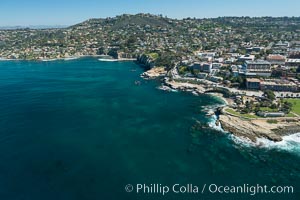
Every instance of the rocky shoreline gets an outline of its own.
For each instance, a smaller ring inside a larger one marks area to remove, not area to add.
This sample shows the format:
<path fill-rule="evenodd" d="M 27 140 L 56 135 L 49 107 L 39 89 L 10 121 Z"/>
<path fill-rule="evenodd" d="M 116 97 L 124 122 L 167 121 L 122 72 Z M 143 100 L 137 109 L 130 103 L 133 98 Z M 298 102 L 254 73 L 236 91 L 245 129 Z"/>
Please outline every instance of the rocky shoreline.
<path fill-rule="evenodd" d="M 192 83 L 179 82 L 172 80 L 166 79 L 164 84 L 169 87 L 173 89 L 178 90 L 189 92 L 191 92 L 195 95 L 203 94 L 205 92 L 205 88 L 203 86 L 199 85 L 191 84 Z"/>
<path fill-rule="evenodd" d="M 143 73 L 141 76 L 142 77 L 146 79 L 154 79 L 159 77 L 163 77 L 166 76 L 167 72 L 164 67 L 157 67 L 153 68 Z"/>
<path fill-rule="evenodd" d="M 279 118 L 274 118 L 278 123 L 269 123 L 267 118 L 249 119 L 245 119 L 241 117 L 232 115 L 229 113 L 225 112 L 226 106 L 222 105 L 224 106 L 218 108 L 219 117 L 218 121 L 215 123 L 219 124 L 220 123 L 223 130 L 229 133 L 242 138 L 246 138 L 255 143 L 256 143 L 258 138 L 266 138 L 271 141 L 278 142 L 282 141 L 282 137 L 287 135 L 291 135 L 300 132 L 300 119 L 296 117 L 291 118 L 287 117 Z M 164 77 L 163 82 L 163 87 L 167 87 L 171 90 L 182 91 L 190 92 L 195 95 L 199 95 L 205 93 L 205 85 L 200 84 L 196 84 L 176 81 L 166 77 L 167 73 L 163 68 L 152 68 L 152 69 L 142 74 L 142 78 L 152 79 L 160 77 Z M 229 105 L 231 100 L 225 98 L 220 94 L 211 94 L 217 96 L 223 100 L 227 106 Z"/>
<path fill-rule="evenodd" d="M 240 117 L 230 115 L 221 111 L 221 115 L 219 116 L 219 120 L 224 130 L 239 137 L 248 138 L 253 142 L 257 142 L 257 138 L 266 138 L 272 141 L 277 142 L 282 141 L 282 137 L 288 135 L 294 134 L 300 132 L 300 122 L 298 118 L 276 118 L 277 123 L 269 123 L 268 120 L 270 120 L 265 118 L 251 119 L 244 119 Z"/>

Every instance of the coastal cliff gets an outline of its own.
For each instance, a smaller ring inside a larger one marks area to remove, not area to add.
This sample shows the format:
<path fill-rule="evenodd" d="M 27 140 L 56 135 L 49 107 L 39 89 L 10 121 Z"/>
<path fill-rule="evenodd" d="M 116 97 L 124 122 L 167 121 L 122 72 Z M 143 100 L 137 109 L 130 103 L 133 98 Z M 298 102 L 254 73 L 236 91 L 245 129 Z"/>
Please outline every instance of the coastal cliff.
<path fill-rule="evenodd" d="M 150 56 L 145 54 L 141 54 L 143 55 L 139 55 L 137 58 L 137 61 L 138 63 L 143 65 L 148 69 L 150 69 L 154 67 L 155 66 L 154 63 L 154 59 Z"/>

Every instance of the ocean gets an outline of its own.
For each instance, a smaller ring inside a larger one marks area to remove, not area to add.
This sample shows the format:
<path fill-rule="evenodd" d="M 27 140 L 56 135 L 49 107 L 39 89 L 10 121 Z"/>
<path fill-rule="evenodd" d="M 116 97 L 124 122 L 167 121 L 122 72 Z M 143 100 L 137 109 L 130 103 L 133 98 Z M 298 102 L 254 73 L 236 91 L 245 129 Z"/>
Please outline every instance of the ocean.
<path fill-rule="evenodd" d="M 83 200 L 182 199 L 300 199 L 300 162 L 299 135 L 287 136 L 283 142 L 277 144 L 264 140 L 259 141 L 265 145 L 257 147 L 223 132 L 221 128 L 213 126 L 217 116 L 208 117 L 204 110 L 224 103 L 216 97 L 207 95 L 196 96 L 182 92 L 170 92 L 159 90 L 160 82 L 156 80 L 143 80 L 140 76 L 144 69 L 132 62 L 102 62 L 94 58 L 83 58 L 75 60 L 43 62 L 35 61 L 0 61 L 0 200 Z M 232 194 L 209 191 L 209 186 L 234 186 L 255 186 L 259 184 L 269 186 L 293 186 L 294 194 L 263 194 L 237 193 Z M 199 191 L 173 192 L 171 187 L 177 184 L 183 188 L 199 187 Z M 157 188 L 167 187 L 171 190 L 164 195 L 159 191 L 153 189 L 156 183 Z M 127 193 L 128 184 L 134 190 Z M 137 192 L 138 186 L 144 187 Z"/>

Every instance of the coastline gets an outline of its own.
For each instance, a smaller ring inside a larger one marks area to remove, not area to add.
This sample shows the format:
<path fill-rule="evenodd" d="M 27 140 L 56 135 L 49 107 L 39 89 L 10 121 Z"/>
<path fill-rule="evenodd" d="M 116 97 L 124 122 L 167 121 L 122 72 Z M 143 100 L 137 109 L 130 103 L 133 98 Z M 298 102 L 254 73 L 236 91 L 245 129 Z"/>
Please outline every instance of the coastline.
<path fill-rule="evenodd" d="M 155 67 L 141 74 L 141 77 L 145 79 L 155 79 L 161 77 L 165 77 L 167 74 L 167 72 L 164 67 Z"/>
<path fill-rule="evenodd" d="M 103 58 L 105 60 L 109 61 L 136 61 L 136 58 L 123 58 L 115 59 L 108 57 L 110 56 L 104 55 L 79 55 L 81 56 L 76 56 L 64 57 L 58 58 L 40 59 L 11 59 L 0 57 L 0 61 L 40 61 L 44 62 L 59 61 L 65 61 L 74 60 L 78 59 L 92 57 L 90 58 Z M 107 57 L 105 58 L 102 57 Z"/>
<path fill-rule="evenodd" d="M 266 118 L 248 119 L 239 116 L 235 116 L 225 111 L 227 107 L 228 108 L 234 103 L 232 99 L 224 97 L 222 93 L 206 93 L 206 86 L 203 84 L 196 84 L 185 82 L 180 82 L 167 77 L 167 73 L 158 73 L 152 69 L 140 75 L 144 78 L 149 79 L 162 78 L 162 85 L 160 89 L 171 91 L 182 91 L 189 92 L 197 96 L 203 94 L 211 95 L 218 98 L 224 102 L 224 104 L 217 106 L 216 110 L 220 114 L 216 115 L 216 121 L 215 123 L 218 129 L 237 137 L 241 139 L 247 139 L 244 141 L 250 141 L 250 142 L 259 146 L 261 145 L 261 141 L 265 140 L 276 143 L 282 142 L 284 137 L 291 136 L 300 133 L 300 121 L 299 117 Z M 269 123 L 268 120 L 274 120 L 274 119 L 278 121 L 278 123 Z"/>
<path fill-rule="evenodd" d="M 179 80 L 170 78 L 173 74 L 168 72 L 162 67 L 155 67 L 141 74 L 141 77 L 147 79 L 153 79 L 160 78 L 162 82 L 162 86 L 158 88 L 160 89 L 170 91 L 181 91 L 188 92 L 196 96 L 204 94 L 211 95 L 218 98 L 224 102 L 224 104 L 216 106 L 216 110 L 219 112 L 216 124 L 220 124 L 221 129 L 235 136 L 248 139 L 252 142 L 256 143 L 260 139 L 265 138 L 271 141 L 278 142 L 282 141 L 282 137 L 298 133 L 300 133 L 300 121 L 299 117 L 287 118 L 289 117 L 280 119 L 276 118 L 281 123 L 273 124 L 267 123 L 268 118 L 250 119 L 246 119 L 242 117 L 233 115 L 225 111 L 225 109 L 231 106 L 233 102 L 231 98 L 225 98 L 222 93 L 206 93 L 206 85 L 200 83 L 180 82 L 181 79 L 177 79 Z M 99 59 L 97 60 L 110 62 L 119 61 L 134 61 L 137 59 L 108 59 L 108 57 L 104 55 L 83 55 L 83 56 L 44 60 L 30 60 L 33 61 L 40 61 L 49 62 L 53 61 L 62 60 L 66 61 L 89 57 L 100 58 L 104 58 L 101 60 Z M 27 61 L 29 60 L 13 59 L 6 59 L 0 58 L 0 61 Z"/>
<path fill-rule="evenodd" d="M 183 91 L 187 92 L 191 92 L 192 94 L 197 96 L 201 94 L 204 94 L 213 96 L 218 98 L 224 102 L 224 104 L 222 107 L 218 107 L 221 108 L 232 104 L 232 100 L 228 98 L 225 98 L 223 94 L 221 93 L 214 92 L 208 93 L 204 92 L 206 91 L 206 88 L 203 86 L 205 85 L 197 84 L 198 85 L 190 83 L 179 82 L 165 78 L 164 83 L 162 83 L 166 86 L 171 88 L 171 89 Z"/>
<path fill-rule="evenodd" d="M 136 61 L 136 59 L 124 58 L 115 59 L 111 58 L 100 58 L 97 60 L 104 62 L 114 62 L 129 61 Z"/>
<path fill-rule="evenodd" d="M 277 123 L 267 123 L 272 118 L 244 119 L 240 117 L 234 116 L 224 111 L 227 108 L 223 108 L 219 117 L 219 121 L 225 131 L 230 133 L 236 136 L 249 139 L 251 142 L 256 143 L 259 138 L 265 138 L 271 141 L 278 142 L 282 141 L 282 137 L 285 136 L 295 134 L 300 132 L 300 126 L 299 119 L 290 118 L 286 117 L 280 118 L 276 118 Z"/>

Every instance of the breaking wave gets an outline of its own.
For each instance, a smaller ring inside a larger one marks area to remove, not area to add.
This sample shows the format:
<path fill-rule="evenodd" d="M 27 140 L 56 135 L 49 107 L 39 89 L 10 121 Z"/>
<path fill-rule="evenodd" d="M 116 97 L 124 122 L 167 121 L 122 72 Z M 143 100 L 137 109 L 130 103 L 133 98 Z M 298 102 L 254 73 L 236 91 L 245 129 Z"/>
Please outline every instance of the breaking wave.
<path fill-rule="evenodd" d="M 297 153 L 300 155 L 300 133 L 284 136 L 282 138 L 283 140 L 279 142 L 275 142 L 270 140 L 266 138 L 257 138 L 257 140 L 255 143 L 250 140 L 251 139 L 239 137 L 232 134 L 228 135 L 229 139 L 233 141 L 236 145 L 246 147 L 252 147 L 261 148 L 269 150 L 279 150 Z M 221 132 L 226 133 L 223 129 L 220 123 L 219 124 L 217 123 L 218 119 L 218 116 L 214 114 L 214 115 L 210 116 L 208 124 L 209 127 Z M 210 110 L 215 111 L 215 110 L 219 105 L 217 106 L 210 106 L 204 107 L 203 111 L 207 111 Z"/>
<path fill-rule="evenodd" d="M 281 137 L 283 140 L 279 142 L 275 142 L 267 139 L 265 138 L 257 138 L 257 140 L 255 143 L 246 138 L 243 138 L 235 136 L 231 134 L 229 137 L 234 143 L 240 146 L 249 147 L 253 147 L 265 149 L 270 150 L 278 150 L 291 152 L 296 153 L 300 155 L 300 133 L 290 135 Z"/>
<path fill-rule="evenodd" d="M 259 138 L 257 139 L 257 143 L 258 145 L 268 149 L 280 149 L 289 151 L 296 152 L 300 153 L 300 133 L 290 135 L 281 137 L 283 140 L 279 142 L 270 141 L 270 140 L 263 138 Z"/>

